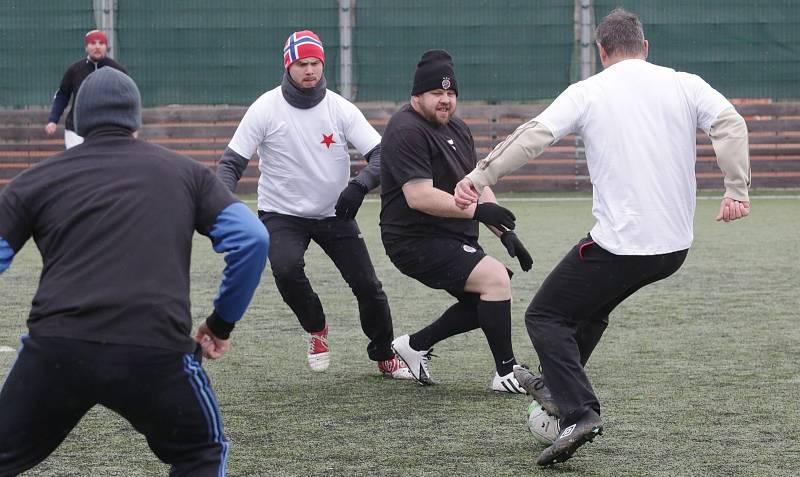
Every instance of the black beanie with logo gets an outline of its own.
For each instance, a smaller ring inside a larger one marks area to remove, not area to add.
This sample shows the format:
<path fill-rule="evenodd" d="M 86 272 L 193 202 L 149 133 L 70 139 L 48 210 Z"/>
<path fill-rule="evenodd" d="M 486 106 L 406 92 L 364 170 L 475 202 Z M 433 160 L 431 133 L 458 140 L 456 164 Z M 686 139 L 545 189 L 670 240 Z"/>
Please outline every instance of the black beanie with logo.
<path fill-rule="evenodd" d="M 429 50 L 423 54 L 421 59 L 417 65 L 411 95 L 418 95 L 435 89 L 452 90 L 458 96 L 458 88 L 454 72 L 453 62 L 452 58 L 448 52 L 444 50 Z"/>

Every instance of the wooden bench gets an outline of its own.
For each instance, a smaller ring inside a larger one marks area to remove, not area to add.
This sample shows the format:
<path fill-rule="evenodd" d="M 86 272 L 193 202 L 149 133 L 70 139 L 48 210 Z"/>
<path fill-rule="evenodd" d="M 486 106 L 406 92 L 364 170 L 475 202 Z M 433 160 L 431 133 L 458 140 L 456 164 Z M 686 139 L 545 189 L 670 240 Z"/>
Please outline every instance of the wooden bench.
<path fill-rule="evenodd" d="M 747 121 L 750 134 L 750 146 L 753 188 L 800 188 L 800 103 L 767 103 L 763 104 L 737 104 L 737 108 Z M 171 106 L 143 109 L 143 127 L 139 134 L 141 138 L 187 155 L 210 167 L 215 167 L 247 107 Z M 17 110 L 0 109 L 0 188 L 24 169 L 63 150 L 63 129 L 49 138 L 43 130 L 49 110 L 42 108 Z M 499 191 L 591 190 L 582 142 L 579 137 L 568 136 L 549 148 L 539 157 L 503 179 L 495 188 Z M 494 105 L 460 104 L 459 116 L 467 122 L 472 130 L 479 158 L 485 156 L 492 148 L 520 125 L 542 111 L 546 105 Z M 721 189 L 722 181 L 710 141 L 704 133 L 698 132 L 697 180 L 699 189 Z M 393 103 L 365 103 L 357 105 L 380 133 L 400 105 Z M 257 159 L 253 158 L 237 188 L 241 192 L 255 191 L 258 178 Z M 364 164 L 363 158 L 351 149 L 351 172 L 356 173 Z"/>

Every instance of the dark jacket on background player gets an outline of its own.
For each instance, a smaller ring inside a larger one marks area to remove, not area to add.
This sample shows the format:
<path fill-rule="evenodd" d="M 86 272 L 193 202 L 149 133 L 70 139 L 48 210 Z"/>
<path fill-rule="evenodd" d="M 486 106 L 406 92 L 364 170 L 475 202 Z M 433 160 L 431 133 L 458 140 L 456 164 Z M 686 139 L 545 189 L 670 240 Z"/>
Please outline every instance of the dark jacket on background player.
<path fill-rule="evenodd" d="M 114 68 L 127 74 L 127 70 L 113 59 L 106 57 L 96 62 L 87 57 L 73 63 L 66 71 L 54 96 L 50 114 L 47 122 L 58 123 L 72 96 L 76 95 L 82 83 L 89 74 L 101 68 L 108 66 Z M 73 113 L 75 101 L 68 112 L 65 121 L 65 129 L 76 131 L 74 124 Z"/>

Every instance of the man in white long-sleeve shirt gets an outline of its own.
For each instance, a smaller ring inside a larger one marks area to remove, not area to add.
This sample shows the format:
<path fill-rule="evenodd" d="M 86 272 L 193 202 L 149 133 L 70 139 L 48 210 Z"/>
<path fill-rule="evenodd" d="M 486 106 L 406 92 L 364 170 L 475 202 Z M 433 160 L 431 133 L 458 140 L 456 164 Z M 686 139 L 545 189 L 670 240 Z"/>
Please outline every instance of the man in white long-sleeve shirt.
<path fill-rule="evenodd" d="M 618 8 L 604 18 L 595 34 L 604 72 L 570 86 L 543 113 L 518 128 L 456 186 L 455 201 L 462 208 L 476 201 L 483 188 L 495 184 L 499 178 L 539 155 L 546 147 L 570 133 L 581 134 L 586 147 L 586 159 L 593 187 L 593 214 L 597 220 L 589 235 L 581 239 L 547 277 L 526 311 L 526 325 L 541 363 L 542 376 L 535 376 L 521 367 L 515 370 L 518 379 L 549 412 L 560 417 L 561 433 L 552 445 L 543 451 L 536 462 L 541 466 L 568 460 L 577 449 L 603 431 L 599 402 L 583 369 L 607 325 L 610 312 L 621 302 L 643 286 L 668 277 L 680 268 L 692 243 L 696 192 L 696 128 L 709 134 L 724 178 L 725 190 L 717 220 L 727 222 L 748 216 L 750 209 L 748 191 L 750 176 L 746 123 L 729 101 L 698 76 L 647 63 L 648 45 L 637 16 Z"/>

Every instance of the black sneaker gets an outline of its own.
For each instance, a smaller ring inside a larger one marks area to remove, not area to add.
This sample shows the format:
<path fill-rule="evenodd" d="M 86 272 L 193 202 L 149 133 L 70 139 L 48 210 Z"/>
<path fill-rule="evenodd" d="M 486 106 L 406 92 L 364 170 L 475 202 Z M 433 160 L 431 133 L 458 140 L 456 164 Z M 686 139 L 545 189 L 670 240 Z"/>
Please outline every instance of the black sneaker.
<path fill-rule="evenodd" d="M 552 445 L 545 449 L 539 456 L 536 463 L 540 466 L 547 466 L 570 459 L 576 450 L 587 442 L 592 442 L 595 437 L 602 434 L 603 428 L 602 420 L 598 414 L 592 410 L 589 410 L 574 424 L 562 429 L 561 432 Z"/>
<path fill-rule="evenodd" d="M 527 368 L 516 364 L 513 368 L 514 376 L 522 387 L 538 402 L 547 413 L 557 418 L 561 417 L 560 416 L 559 410 L 553 399 L 550 391 L 545 384 L 542 375 L 535 375 Z"/>

